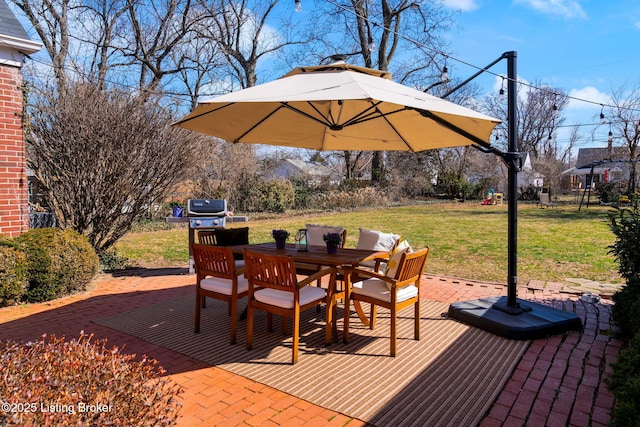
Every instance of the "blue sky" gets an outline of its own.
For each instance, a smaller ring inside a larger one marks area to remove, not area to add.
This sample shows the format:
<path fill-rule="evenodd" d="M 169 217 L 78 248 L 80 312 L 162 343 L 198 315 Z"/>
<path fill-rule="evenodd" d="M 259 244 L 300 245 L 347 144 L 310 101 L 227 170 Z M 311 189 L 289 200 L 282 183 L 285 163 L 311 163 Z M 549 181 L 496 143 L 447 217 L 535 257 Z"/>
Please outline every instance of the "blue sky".
<path fill-rule="evenodd" d="M 528 82 L 538 81 L 564 90 L 573 98 L 565 114 L 567 124 L 599 123 L 600 104 L 607 104 L 610 94 L 624 86 L 637 86 L 640 82 L 640 2 L 629 0 L 615 1 L 597 0 L 444 0 L 446 6 L 462 11 L 455 17 L 459 28 L 449 35 L 453 57 L 480 67 L 486 66 L 506 51 L 516 51 L 518 56 L 518 77 Z M 448 66 L 459 77 L 464 79 L 472 75 L 476 70 L 450 59 Z M 489 76 L 476 79 L 487 91 L 500 89 L 496 77 Z M 490 69 L 498 74 L 506 74 L 506 60 Z M 594 142 L 589 141 L 588 146 L 606 146 L 606 136 L 602 136 Z M 593 127 L 583 126 L 580 131 L 590 140 Z M 605 135 L 610 131 L 607 126 L 599 126 L 598 134 Z M 567 136 L 560 134 L 559 143 Z M 578 101 L 582 99 L 596 104 Z"/>

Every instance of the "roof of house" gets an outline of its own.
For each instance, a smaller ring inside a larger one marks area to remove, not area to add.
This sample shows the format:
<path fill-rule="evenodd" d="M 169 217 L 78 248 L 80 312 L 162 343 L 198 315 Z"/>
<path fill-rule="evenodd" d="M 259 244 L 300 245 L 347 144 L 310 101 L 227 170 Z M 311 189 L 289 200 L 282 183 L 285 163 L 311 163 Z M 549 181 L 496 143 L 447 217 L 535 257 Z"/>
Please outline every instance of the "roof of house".
<path fill-rule="evenodd" d="M 30 39 L 28 35 L 25 30 L 7 4 L 5 0 L 0 0 L 0 34 L 26 40 Z"/>
<path fill-rule="evenodd" d="M 579 148 L 576 164 L 576 169 L 591 168 L 594 161 L 609 160 L 624 160 L 628 159 L 628 152 L 626 147 L 612 147 L 610 155 L 609 153 L 609 149 L 605 147 L 603 148 Z"/>

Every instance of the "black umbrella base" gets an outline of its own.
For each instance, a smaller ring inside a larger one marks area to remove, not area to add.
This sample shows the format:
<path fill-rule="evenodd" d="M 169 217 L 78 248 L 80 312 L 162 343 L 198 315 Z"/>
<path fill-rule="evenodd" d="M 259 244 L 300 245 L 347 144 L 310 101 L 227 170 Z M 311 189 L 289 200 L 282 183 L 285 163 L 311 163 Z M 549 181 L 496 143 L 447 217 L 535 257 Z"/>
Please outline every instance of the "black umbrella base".
<path fill-rule="evenodd" d="M 516 299 L 516 306 L 507 305 L 507 297 L 491 297 L 469 301 L 457 302 L 450 305 L 448 312 L 449 317 L 479 328 L 508 339 L 521 340 L 529 340 L 542 338 L 552 335 L 559 334 L 569 331 L 582 329 L 582 323 L 579 317 L 573 313 L 569 313 L 555 308 L 536 303 Z"/>

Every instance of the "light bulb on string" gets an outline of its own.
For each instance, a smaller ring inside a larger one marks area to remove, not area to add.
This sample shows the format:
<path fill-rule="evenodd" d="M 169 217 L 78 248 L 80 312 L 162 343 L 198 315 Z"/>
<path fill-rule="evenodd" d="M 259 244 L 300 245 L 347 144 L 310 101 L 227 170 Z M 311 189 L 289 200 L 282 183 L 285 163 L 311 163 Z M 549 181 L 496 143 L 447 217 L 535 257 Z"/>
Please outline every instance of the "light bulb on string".
<path fill-rule="evenodd" d="M 608 141 L 608 143 L 612 143 L 613 141 L 613 136 L 611 128 L 611 123 L 609 123 Z"/>
<path fill-rule="evenodd" d="M 446 56 L 445 59 L 445 63 L 443 69 L 442 68 L 441 79 L 443 81 L 447 81 L 448 79 L 448 68 L 446 64 Z"/>
<path fill-rule="evenodd" d="M 499 101 L 504 101 L 505 96 L 504 83 L 504 77 L 502 77 L 502 82 L 501 87 L 499 91 Z"/>
<path fill-rule="evenodd" d="M 300 12 L 302 9 L 301 0 L 295 0 L 295 10 L 296 12 Z"/>
<path fill-rule="evenodd" d="M 376 45 L 374 42 L 372 37 L 370 36 L 369 36 L 367 45 L 370 52 L 371 52 L 375 51 L 376 47 Z"/>
<path fill-rule="evenodd" d="M 600 116 L 600 120 L 601 124 L 604 124 L 605 122 L 605 115 L 603 113 L 603 109 L 604 107 L 603 104 L 601 109 Z"/>
<path fill-rule="evenodd" d="M 554 116 L 558 116 L 559 112 L 558 113 L 558 108 L 556 104 L 554 104 L 552 108 Z"/>

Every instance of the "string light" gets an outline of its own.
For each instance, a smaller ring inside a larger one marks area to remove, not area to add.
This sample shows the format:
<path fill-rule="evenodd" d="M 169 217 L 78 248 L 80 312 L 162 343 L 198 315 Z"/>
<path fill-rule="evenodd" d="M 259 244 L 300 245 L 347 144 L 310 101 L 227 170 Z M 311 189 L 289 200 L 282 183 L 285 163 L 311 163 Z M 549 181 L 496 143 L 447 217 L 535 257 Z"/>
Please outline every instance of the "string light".
<path fill-rule="evenodd" d="M 376 44 L 375 44 L 371 35 L 369 35 L 368 38 L 368 48 L 370 52 L 374 51 L 376 48 Z"/>
<path fill-rule="evenodd" d="M 558 108 L 556 104 L 554 104 L 552 108 L 554 116 L 558 116 L 559 112 L 558 113 Z"/>
<path fill-rule="evenodd" d="M 296 12 L 300 12 L 302 9 L 301 0 L 295 0 L 295 8 Z"/>
<path fill-rule="evenodd" d="M 613 141 L 613 135 L 611 129 L 611 123 L 609 123 L 608 141 L 608 143 L 612 143 Z"/>
<path fill-rule="evenodd" d="M 604 105 L 601 104 L 600 120 L 601 124 L 604 124 L 605 122 L 605 114 L 604 116 L 603 111 Z"/>
<path fill-rule="evenodd" d="M 445 64 L 442 70 L 441 76 L 441 80 L 443 81 L 447 81 L 448 79 L 448 69 L 446 64 L 446 60 L 447 58 L 445 56 Z"/>
<path fill-rule="evenodd" d="M 499 101 L 504 101 L 505 96 L 504 83 L 505 78 L 503 77 L 502 76 L 502 81 L 500 90 L 499 91 Z"/>

